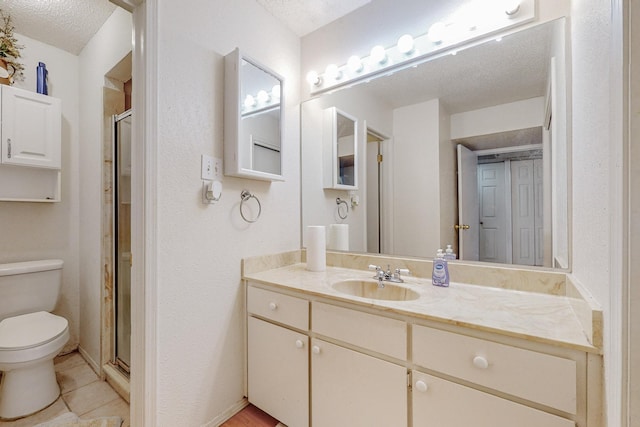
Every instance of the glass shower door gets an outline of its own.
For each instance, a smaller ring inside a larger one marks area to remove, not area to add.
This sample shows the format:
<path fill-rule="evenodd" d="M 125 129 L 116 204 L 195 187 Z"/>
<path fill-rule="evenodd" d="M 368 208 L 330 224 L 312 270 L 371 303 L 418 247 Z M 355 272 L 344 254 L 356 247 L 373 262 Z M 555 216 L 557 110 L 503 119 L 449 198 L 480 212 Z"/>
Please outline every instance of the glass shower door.
<path fill-rule="evenodd" d="M 114 117 L 115 176 L 114 185 L 115 219 L 114 230 L 115 242 L 114 284 L 115 324 L 115 346 L 114 363 L 128 373 L 130 365 L 131 349 L 131 268 L 132 264 L 131 245 L 131 109 Z"/>

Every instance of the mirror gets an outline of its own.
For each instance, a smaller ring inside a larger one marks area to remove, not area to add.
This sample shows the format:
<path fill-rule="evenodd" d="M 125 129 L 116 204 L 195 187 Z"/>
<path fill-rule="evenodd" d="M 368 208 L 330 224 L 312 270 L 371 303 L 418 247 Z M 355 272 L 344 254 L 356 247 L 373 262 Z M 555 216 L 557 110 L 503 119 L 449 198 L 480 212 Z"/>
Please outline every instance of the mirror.
<path fill-rule="evenodd" d="M 323 110 L 323 123 L 322 136 L 324 169 L 323 174 L 325 188 L 334 189 L 353 190 L 357 189 L 357 120 L 350 115 L 333 107 Z"/>
<path fill-rule="evenodd" d="M 427 62 L 360 84 L 308 100 L 301 105 L 302 159 L 302 226 L 348 224 L 348 247 L 350 251 L 431 258 L 448 244 L 466 260 L 568 268 L 568 181 L 565 18 L 516 31 L 501 38 L 456 48 L 455 54 L 441 55 Z M 343 219 L 339 214 L 336 198 L 345 198 L 345 192 L 324 186 L 321 180 L 322 171 L 318 161 L 322 155 L 321 135 L 323 111 L 331 107 L 349 112 L 356 124 L 356 151 L 362 153 L 356 161 L 358 188 L 348 193 L 349 215 Z M 462 175 L 471 179 L 471 208 L 466 207 L 469 200 L 459 200 Z M 463 168 L 458 166 L 458 144 L 471 153 Z"/>
<path fill-rule="evenodd" d="M 282 181 L 282 118 L 283 78 L 274 72 L 241 54 L 238 48 L 225 57 L 225 120 L 224 133 L 225 175 L 263 180 Z"/>

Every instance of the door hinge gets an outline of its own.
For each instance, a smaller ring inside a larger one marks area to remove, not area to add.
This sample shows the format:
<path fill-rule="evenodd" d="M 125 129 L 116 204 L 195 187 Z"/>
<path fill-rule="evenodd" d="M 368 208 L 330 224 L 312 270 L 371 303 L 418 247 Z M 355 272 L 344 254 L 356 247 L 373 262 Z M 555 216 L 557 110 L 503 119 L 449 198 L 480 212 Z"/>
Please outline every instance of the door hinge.
<path fill-rule="evenodd" d="M 12 154 L 12 147 L 11 140 L 9 137 L 7 140 L 8 150 L 7 155 L 9 159 L 11 158 Z"/>
<path fill-rule="evenodd" d="M 378 154 L 377 157 L 377 161 L 378 163 L 382 163 L 383 161 L 383 156 L 382 154 Z"/>
<path fill-rule="evenodd" d="M 412 371 L 407 371 L 407 386 L 410 390 L 412 386 Z"/>

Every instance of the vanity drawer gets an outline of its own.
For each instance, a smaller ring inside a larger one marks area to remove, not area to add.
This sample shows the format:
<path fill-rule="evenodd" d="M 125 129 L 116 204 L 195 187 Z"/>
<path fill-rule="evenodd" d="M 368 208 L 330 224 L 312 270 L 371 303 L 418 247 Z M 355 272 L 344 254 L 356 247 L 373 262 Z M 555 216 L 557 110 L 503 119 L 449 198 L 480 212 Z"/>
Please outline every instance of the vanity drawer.
<path fill-rule="evenodd" d="M 414 324 L 412 334 L 413 362 L 424 368 L 437 371 L 482 385 L 487 387 L 561 410 L 576 415 L 577 383 L 576 361 L 500 344 Z"/>
<path fill-rule="evenodd" d="M 249 313 L 303 330 L 308 330 L 309 320 L 309 316 L 308 301 L 306 300 L 250 286 L 247 291 L 247 309 Z"/>
<path fill-rule="evenodd" d="M 407 336 L 406 322 L 335 306 L 315 301 L 312 304 L 312 330 L 316 333 L 339 340 L 402 360 L 406 360 Z"/>

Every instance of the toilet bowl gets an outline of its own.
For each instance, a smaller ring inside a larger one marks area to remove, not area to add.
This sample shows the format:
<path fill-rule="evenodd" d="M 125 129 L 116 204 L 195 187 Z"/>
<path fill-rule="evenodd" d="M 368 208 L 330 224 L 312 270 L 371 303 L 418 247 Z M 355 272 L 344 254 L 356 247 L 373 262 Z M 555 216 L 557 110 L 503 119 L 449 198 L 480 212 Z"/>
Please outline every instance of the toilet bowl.
<path fill-rule="evenodd" d="M 62 261 L 55 260 L 22 263 L 0 264 L 0 370 L 2 374 L 0 381 L 0 419 L 14 419 L 30 415 L 48 406 L 56 400 L 61 393 L 56 380 L 53 359 L 62 349 L 69 339 L 68 322 L 65 318 L 49 313 L 55 306 L 60 288 Z"/>
<path fill-rule="evenodd" d="M 7 318 L 0 322 L 0 370 L 3 374 L 0 384 L 0 419 L 11 419 L 30 415 L 46 407 L 58 398 L 60 390 L 56 380 L 53 360 L 69 339 L 68 322 L 62 317 L 43 311 Z"/>

